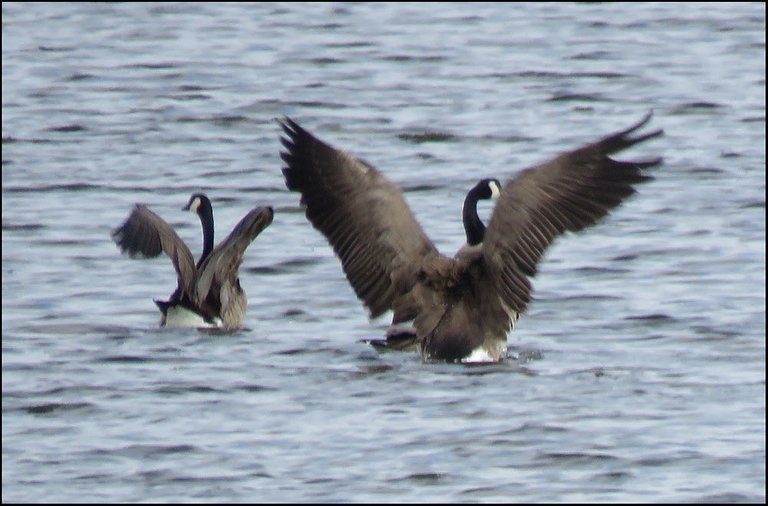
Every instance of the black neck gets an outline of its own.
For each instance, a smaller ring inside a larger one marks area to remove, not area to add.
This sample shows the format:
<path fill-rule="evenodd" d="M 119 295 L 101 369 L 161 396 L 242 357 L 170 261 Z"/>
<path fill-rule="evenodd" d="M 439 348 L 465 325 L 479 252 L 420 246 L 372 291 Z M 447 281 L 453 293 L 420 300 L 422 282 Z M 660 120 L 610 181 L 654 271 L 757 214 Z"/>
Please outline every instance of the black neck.
<path fill-rule="evenodd" d="M 466 196 L 463 209 L 463 222 L 468 244 L 473 246 L 482 243 L 484 236 L 485 226 L 480 219 L 477 212 L 477 203 L 479 199 L 479 189 L 473 188 Z"/>
<path fill-rule="evenodd" d="M 201 222 L 203 237 L 203 248 L 200 259 L 197 264 L 198 269 L 212 251 L 214 239 L 214 226 L 213 213 L 211 205 L 207 200 L 202 200 L 199 208 L 197 212 Z"/>

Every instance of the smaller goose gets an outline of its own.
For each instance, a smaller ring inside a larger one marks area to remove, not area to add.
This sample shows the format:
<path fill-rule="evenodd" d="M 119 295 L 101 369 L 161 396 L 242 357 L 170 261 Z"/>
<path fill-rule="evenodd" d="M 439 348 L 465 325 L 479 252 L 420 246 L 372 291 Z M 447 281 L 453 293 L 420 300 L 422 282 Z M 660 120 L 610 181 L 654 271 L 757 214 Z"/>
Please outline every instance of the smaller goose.
<path fill-rule="evenodd" d="M 144 205 L 137 204 L 125 222 L 111 233 L 113 239 L 122 252 L 127 252 L 133 258 L 155 258 L 163 252 L 171 259 L 177 274 L 178 286 L 168 301 L 154 300 L 162 313 L 161 326 L 221 328 L 227 330 L 238 328 L 244 319 L 248 300 L 240 284 L 238 274 L 245 250 L 256 237 L 272 222 L 274 213 L 272 207 L 255 207 L 237 225 L 229 236 L 214 249 L 213 245 L 214 225 L 212 206 L 207 196 L 201 193 L 193 194 L 184 209 L 199 215 L 203 234 L 203 249 L 199 261 L 195 264 L 190 250 L 170 225 Z"/>

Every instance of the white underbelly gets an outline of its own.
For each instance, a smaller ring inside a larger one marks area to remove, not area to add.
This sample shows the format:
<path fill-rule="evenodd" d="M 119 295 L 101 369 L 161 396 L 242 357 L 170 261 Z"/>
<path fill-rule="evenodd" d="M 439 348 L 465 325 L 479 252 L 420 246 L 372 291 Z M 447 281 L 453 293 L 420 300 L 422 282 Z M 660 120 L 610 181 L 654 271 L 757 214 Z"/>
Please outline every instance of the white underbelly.
<path fill-rule="evenodd" d="M 483 346 L 479 346 L 472 351 L 468 356 L 464 357 L 461 361 L 463 363 L 477 363 L 496 362 L 503 358 L 506 354 L 506 348 L 505 346 L 498 356 L 498 358 L 494 358 Z"/>
<path fill-rule="evenodd" d="M 164 326 L 174 328 L 218 328 L 222 326 L 222 321 L 218 318 L 214 318 L 214 323 L 207 322 L 201 315 L 182 306 L 169 306 L 165 317 Z"/>

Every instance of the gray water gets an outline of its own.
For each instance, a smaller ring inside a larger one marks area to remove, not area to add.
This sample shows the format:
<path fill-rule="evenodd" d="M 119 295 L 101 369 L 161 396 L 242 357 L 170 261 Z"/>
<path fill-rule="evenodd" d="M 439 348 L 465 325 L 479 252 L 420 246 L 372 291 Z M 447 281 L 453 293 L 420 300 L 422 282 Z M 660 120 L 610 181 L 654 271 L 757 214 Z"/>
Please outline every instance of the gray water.
<path fill-rule="evenodd" d="M 532 4 L 279 4 L 3 4 L 2 55 L 2 501 L 56 502 L 149 501 L 459 501 L 661 501 L 764 502 L 765 493 L 765 4 Z M 535 300 L 509 337 L 509 358 L 491 367 L 423 363 L 416 354 L 379 354 L 360 340 L 382 337 L 389 318 L 369 321 L 325 239 L 311 227 L 282 179 L 278 119 L 287 114 L 322 138 L 373 163 L 403 189 L 413 212 L 441 251 L 452 255 L 463 242 L 460 212 L 465 192 L 481 177 L 511 178 L 517 171 L 636 122 L 650 109 L 666 135 L 621 154 L 626 159 L 665 157 L 654 179 L 598 226 L 560 238 L 548 252 L 534 281 Z M 249 248 L 240 275 L 250 303 L 244 330 L 226 336 L 160 328 L 153 298 L 165 299 L 176 285 L 168 258 L 140 261 L 122 257 L 108 235 L 140 201 L 172 223 L 197 257 L 202 246 L 197 218 L 180 210 L 191 193 L 203 190 L 214 199 L 218 241 L 254 205 L 274 205 L 275 221 Z"/>

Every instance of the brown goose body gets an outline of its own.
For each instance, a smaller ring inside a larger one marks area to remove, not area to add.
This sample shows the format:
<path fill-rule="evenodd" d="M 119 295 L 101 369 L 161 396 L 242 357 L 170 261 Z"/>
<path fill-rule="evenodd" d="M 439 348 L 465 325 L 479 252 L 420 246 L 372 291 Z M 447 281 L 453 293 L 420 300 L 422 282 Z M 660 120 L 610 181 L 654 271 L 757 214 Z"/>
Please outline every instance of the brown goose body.
<path fill-rule="evenodd" d="M 194 194 L 186 207 L 199 215 L 203 229 L 204 249 L 199 261 L 196 265 L 189 249 L 170 225 L 144 205 L 137 204 L 125 222 L 112 232 L 113 239 L 120 249 L 133 257 L 152 258 L 164 253 L 171 259 L 177 274 L 178 286 L 168 301 L 155 301 L 162 314 L 161 326 L 186 327 L 213 327 L 228 330 L 239 328 L 246 314 L 247 298 L 240 284 L 238 274 L 245 250 L 251 243 L 272 221 L 274 213 L 272 207 L 258 207 L 251 210 L 216 248 L 212 248 L 213 240 L 213 217 L 210 202 L 204 194 Z"/>
<path fill-rule="evenodd" d="M 280 123 L 286 135 L 281 139 L 286 151 L 280 154 L 286 165 L 282 170 L 289 190 L 299 192 L 308 219 L 330 242 L 355 293 L 369 310 L 371 319 L 392 309 L 393 325 L 412 321 L 414 344 L 425 360 L 466 361 L 498 361 L 506 354 L 507 334 L 531 300 L 531 282 L 546 248 L 564 231 L 579 231 L 597 222 L 635 191 L 634 186 L 651 178 L 643 170 L 660 164 L 660 159 L 635 162 L 616 161 L 608 156 L 663 133 L 659 130 L 634 137 L 630 136 L 650 120 L 650 114 L 636 125 L 519 173 L 503 185 L 487 228 L 481 231 L 480 240 L 471 241 L 452 258 L 439 253 L 412 214 L 399 189 L 371 165 L 321 141 L 288 117 Z"/>

